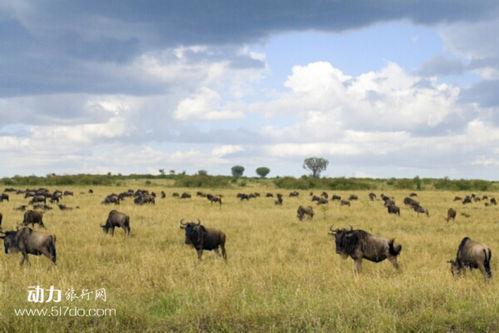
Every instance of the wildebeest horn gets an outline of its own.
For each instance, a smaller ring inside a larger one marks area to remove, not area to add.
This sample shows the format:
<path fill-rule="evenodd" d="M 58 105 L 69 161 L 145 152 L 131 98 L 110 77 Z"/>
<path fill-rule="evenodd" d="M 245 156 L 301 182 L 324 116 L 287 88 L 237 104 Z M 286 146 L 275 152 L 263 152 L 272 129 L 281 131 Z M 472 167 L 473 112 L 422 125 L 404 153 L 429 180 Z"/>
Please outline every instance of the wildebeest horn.
<path fill-rule="evenodd" d="M 184 228 L 186 224 L 187 223 L 182 222 L 185 220 L 183 219 L 181 219 L 180 222 L 180 228 Z"/>
<path fill-rule="evenodd" d="M 331 224 L 330 229 L 328 234 L 332 235 L 335 234 L 335 230 L 333 228 L 333 224 L 332 226 Z"/>
<path fill-rule="evenodd" d="M 199 226 L 201 223 L 202 222 L 198 219 L 197 218 L 198 224 Z"/>

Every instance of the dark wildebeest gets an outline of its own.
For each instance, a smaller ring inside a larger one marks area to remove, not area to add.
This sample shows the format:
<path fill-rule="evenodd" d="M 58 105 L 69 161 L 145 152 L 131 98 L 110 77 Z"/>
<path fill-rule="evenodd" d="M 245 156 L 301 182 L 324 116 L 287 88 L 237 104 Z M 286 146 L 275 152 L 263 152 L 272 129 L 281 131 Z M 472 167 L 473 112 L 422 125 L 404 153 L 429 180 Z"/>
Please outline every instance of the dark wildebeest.
<path fill-rule="evenodd" d="M 473 269 L 478 268 L 482 273 L 486 279 L 490 279 L 492 275 L 490 263 L 491 259 L 491 250 L 486 246 L 470 239 L 469 237 L 465 237 L 460 243 L 455 260 L 450 260 L 452 275 L 460 275 L 465 268 Z"/>
<path fill-rule="evenodd" d="M 370 194 L 369 192 L 369 198 L 372 202 L 373 201 L 376 199 L 376 194 L 371 192 Z"/>
<path fill-rule="evenodd" d="M 336 201 L 334 200 L 340 201 L 341 200 L 341 196 L 338 195 L 334 195 L 333 193 L 332 198 L 331 200 Z"/>
<path fill-rule="evenodd" d="M 172 197 L 179 197 L 179 193 L 175 192 L 173 194 L 172 192 Z"/>
<path fill-rule="evenodd" d="M 323 205 L 328 204 L 328 200 L 327 199 L 323 197 L 320 197 L 316 200 L 317 204 L 318 205 Z"/>
<path fill-rule="evenodd" d="M 220 207 L 222 206 L 222 198 L 220 196 L 216 196 L 211 194 L 207 194 L 207 196 L 206 196 L 208 200 L 209 200 L 211 204 L 215 203 L 219 203 Z"/>
<path fill-rule="evenodd" d="M 309 219 L 312 219 L 314 215 L 314 212 L 312 206 L 304 207 L 301 205 L 300 205 L 297 210 L 297 217 L 300 221 L 304 221 L 303 220 L 306 215 Z"/>
<path fill-rule="evenodd" d="M 418 217 L 420 213 L 424 214 L 428 217 L 429 217 L 429 213 L 428 209 L 426 209 L 419 205 L 414 205 L 416 206 L 412 206 L 413 209 L 417 214 Z"/>
<path fill-rule="evenodd" d="M 340 203 L 341 206 L 351 206 L 350 201 L 346 200 L 341 200 Z"/>
<path fill-rule="evenodd" d="M 205 228 L 198 219 L 198 223 L 192 222 L 184 223 L 182 219 L 180 222 L 180 228 L 185 230 L 185 244 L 190 244 L 196 249 L 199 261 L 202 258 L 203 250 L 215 250 L 220 256 L 219 248 L 221 248 L 222 254 L 221 254 L 224 259 L 227 260 L 226 250 L 225 249 L 226 235 L 221 231 L 217 229 Z"/>
<path fill-rule="evenodd" d="M 37 224 L 44 228 L 46 227 L 43 223 L 43 213 L 33 210 L 29 210 L 24 213 L 23 223 L 22 221 L 22 225 L 27 226 L 30 224 L 34 227 L 35 224 Z"/>
<path fill-rule="evenodd" d="M 115 194 L 111 194 L 111 195 L 106 196 L 102 203 L 103 204 L 112 204 L 119 205 L 120 203 L 120 198 L 119 196 Z"/>
<path fill-rule="evenodd" d="M 409 194 L 409 197 L 417 197 L 417 193 L 412 192 L 412 193 Z"/>
<path fill-rule="evenodd" d="M 358 200 L 358 196 L 353 194 L 351 194 L 348 199 L 350 201 Z"/>
<path fill-rule="evenodd" d="M 335 236 L 336 253 L 341 255 L 346 259 L 349 255 L 355 262 L 355 272 L 360 273 L 363 258 L 376 263 L 388 259 L 397 270 L 399 267 L 397 259 L 401 251 L 402 245 L 396 245 L 394 239 L 388 239 L 372 235 L 364 230 L 350 228 L 350 230 L 346 229 L 335 229 L 331 226 L 329 234 Z"/>
<path fill-rule="evenodd" d="M 93 189 L 89 189 L 88 192 L 89 194 L 93 194 L 94 193 Z"/>
<path fill-rule="evenodd" d="M 30 202 L 30 204 L 38 203 L 42 203 L 46 204 L 46 197 L 42 195 L 37 195 L 31 198 L 33 199 Z"/>
<path fill-rule="evenodd" d="M 283 203 L 283 198 L 282 194 L 278 193 L 276 196 L 277 196 L 277 199 L 275 201 L 275 205 L 282 205 Z"/>
<path fill-rule="evenodd" d="M 393 214 L 401 216 L 400 215 L 400 208 L 395 205 L 389 205 L 388 207 L 387 205 L 387 210 L 389 214 Z"/>
<path fill-rule="evenodd" d="M 405 197 L 403 201 L 404 204 L 412 207 L 420 205 L 419 204 L 419 202 L 414 199 L 410 197 Z"/>
<path fill-rule="evenodd" d="M 186 192 L 185 192 L 181 194 L 180 199 L 186 199 L 191 198 L 191 194 L 190 194 Z"/>
<path fill-rule="evenodd" d="M 0 202 L 3 202 L 5 199 L 5 201 L 9 201 L 9 195 L 8 195 L 4 193 L 0 194 Z"/>
<path fill-rule="evenodd" d="M 166 193 L 163 191 L 160 192 L 160 196 L 162 199 L 166 198 Z"/>
<path fill-rule="evenodd" d="M 451 220 L 455 220 L 456 216 L 456 210 L 452 208 L 449 208 L 447 214 L 446 222 L 447 220 L 447 222 Z"/>
<path fill-rule="evenodd" d="M 299 192 L 298 191 L 294 191 L 290 193 L 289 196 L 290 197 L 297 197 L 299 196 Z"/>
<path fill-rule="evenodd" d="M 64 191 L 63 195 L 66 196 L 73 196 L 73 192 L 71 191 Z"/>
<path fill-rule="evenodd" d="M 472 203 L 472 197 L 467 195 L 463 200 L 462 202 L 463 204 L 467 204 Z"/>
<path fill-rule="evenodd" d="M 453 200 L 454 201 L 460 201 L 463 199 L 461 197 L 457 196 L 455 196 Z"/>
<path fill-rule="evenodd" d="M 25 261 L 29 264 L 28 255 L 44 255 L 50 259 L 55 266 L 56 262 L 56 249 L 55 245 L 56 239 L 55 235 L 50 235 L 35 231 L 28 227 L 24 226 L 15 231 L 8 231 L 2 235 L 0 235 L 0 239 L 4 239 L 4 245 L 5 253 L 18 252 L 22 252 L 22 259 L 20 264 L 23 265 Z"/>
<path fill-rule="evenodd" d="M 273 197 L 273 194 L 271 193 L 266 193 L 266 197 Z"/>
<path fill-rule="evenodd" d="M 329 198 L 328 193 L 324 192 L 321 193 L 321 197 L 322 197 L 326 199 L 328 199 Z"/>
<path fill-rule="evenodd" d="M 73 210 L 73 208 L 71 207 L 69 207 L 64 204 L 58 204 L 59 209 L 62 210 Z"/>
<path fill-rule="evenodd" d="M 250 195 L 242 193 L 239 193 L 235 196 L 238 198 L 242 201 L 245 200 L 249 201 L 250 197 Z"/>
<path fill-rule="evenodd" d="M 114 235 L 114 228 L 116 227 L 120 227 L 124 229 L 125 235 L 129 236 L 131 231 L 130 222 L 129 216 L 123 213 L 119 212 L 115 210 L 112 210 L 109 214 L 105 224 L 100 226 L 107 235 L 111 229 L 111 235 Z"/>
<path fill-rule="evenodd" d="M 490 200 L 490 204 L 493 205 L 497 205 L 497 203 L 496 198 L 491 198 Z"/>

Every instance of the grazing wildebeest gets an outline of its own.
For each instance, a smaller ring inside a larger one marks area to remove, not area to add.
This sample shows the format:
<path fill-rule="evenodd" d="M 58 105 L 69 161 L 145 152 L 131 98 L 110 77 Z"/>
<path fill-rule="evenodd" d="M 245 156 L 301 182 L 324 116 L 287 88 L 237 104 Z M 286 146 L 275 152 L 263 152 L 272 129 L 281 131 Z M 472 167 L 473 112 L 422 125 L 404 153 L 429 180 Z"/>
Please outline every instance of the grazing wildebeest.
<path fill-rule="evenodd" d="M 372 202 L 373 201 L 376 199 L 376 194 L 371 192 L 370 194 L 369 192 L 369 198 Z"/>
<path fill-rule="evenodd" d="M 275 201 L 275 205 L 282 205 L 283 203 L 283 198 L 282 194 L 278 193 L 276 196 L 277 196 L 277 199 Z"/>
<path fill-rule="evenodd" d="M 89 189 L 88 192 L 89 194 L 93 194 L 94 193 L 93 189 Z"/>
<path fill-rule="evenodd" d="M 202 258 L 203 250 L 215 250 L 216 253 L 220 255 L 219 248 L 221 248 L 222 254 L 221 254 L 225 261 L 227 260 L 226 249 L 225 250 L 226 235 L 221 231 L 217 229 L 209 228 L 204 227 L 198 218 L 198 223 L 192 222 L 184 223 L 182 218 L 180 222 L 180 228 L 185 230 L 185 244 L 190 244 L 196 249 L 199 261 Z"/>
<path fill-rule="evenodd" d="M 459 196 L 455 196 L 453 200 L 454 201 L 460 201 L 463 199 Z"/>
<path fill-rule="evenodd" d="M 333 193 L 332 198 L 331 200 L 335 201 L 334 200 L 340 201 L 341 200 L 341 196 L 337 195 L 334 195 Z"/>
<path fill-rule="evenodd" d="M 496 198 L 491 198 L 490 200 L 490 204 L 493 205 L 497 205 L 497 203 Z"/>
<path fill-rule="evenodd" d="M 472 203 L 472 197 L 467 195 L 463 200 L 464 201 L 461 203 L 466 204 Z"/>
<path fill-rule="evenodd" d="M 69 207 L 64 204 L 58 204 L 59 209 L 62 210 L 73 210 L 73 208 L 71 207 Z"/>
<path fill-rule="evenodd" d="M 455 220 L 456 216 L 456 212 L 457 213 L 455 209 L 451 208 L 449 208 L 447 214 L 446 222 L 447 220 L 447 222 L 451 220 Z"/>
<path fill-rule="evenodd" d="M 9 195 L 8 195 L 4 193 L 0 194 L 0 202 L 3 202 L 5 199 L 5 201 L 9 201 Z"/>
<path fill-rule="evenodd" d="M 297 210 L 297 217 L 300 221 L 304 221 L 303 220 L 306 215 L 309 219 L 312 219 L 314 215 L 314 212 L 312 206 L 304 207 L 301 205 L 300 205 Z"/>
<path fill-rule="evenodd" d="M 42 195 L 37 195 L 33 197 L 32 198 L 30 202 L 30 204 L 39 203 L 45 203 L 46 205 L 46 197 Z"/>
<path fill-rule="evenodd" d="M 198 191 L 196 194 L 196 196 L 201 197 L 205 197 L 208 195 L 202 192 Z"/>
<path fill-rule="evenodd" d="M 183 192 L 180 197 L 180 199 L 186 199 L 191 198 L 191 194 L 187 193 L 188 192 Z"/>
<path fill-rule="evenodd" d="M 66 196 L 73 196 L 73 192 L 71 191 L 64 191 L 63 195 Z"/>
<path fill-rule="evenodd" d="M 37 224 L 44 228 L 46 227 L 43 223 L 43 213 L 33 210 L 29 210 L 24 213 L 23 223 L 22 221 L 22 225 L 27 226 L 30 224 L 34 227 L 35 224 Z"/>
<path fill-rule="evenodd" d="M 355 261 L 355 272 L 360 273 L 363 258 L 376 263 L 388 259 L 397 270 L 399 267 L 397 259 L 401 251 L 402 245 L 396 245 L 394 239 L 388 239 L 372 235 L 364 230 L 350 228 L 350 230 L 346 229 L 335 229 L 331 226 L 329 234 L 335 236 L 336 253 L 346 258 L 349 256 Z"/>
<path fill-rule="evenodd" d="M 266 193 L 266 197 L 273 197 L 273 194 L 271 193 Z"/>
<path fill-rule="evenodd" d="M 179 197 L 179 193 L 175 192 L 173 194 L 172 192 L 172 197 Z"/>
<path fill-rule="evenodd" d="M 323 205 L 328 204 L 328 200 L 327 199 L 323 197 L 320 197 L 316 200 L 317 204 L 318 205 Z"/>
<path fill-rule="evenodd" d="M 328 197 L 328 193 L 324 192 L 322 192 L 321 195 L 323 198 L 328 199 L 329 195 Z"/>
<path fill-rule="evenodd" d="M 299 196 L 299 192 L 298 191 L 294 191 L 290 193 L 289 196 L 290 197 L 297 197 Z"/>
<path fill-rule="evenodd" d="M 119 205 L 121 200 L 119 196 L 113 193 L 105 197 L 105 198 L 102 203 L 103 204 L 111 204 Z"/>
<path fill-rule="evenodd" d="M 417 193 L 412 192 L 412 193 L 409 194 L 409 197 L 417 197 Z"/>
<path fill-rule="evenodd" d="M 468 268 L 471 270 L 477 268 L 480 270 L 486 279 L 490 279 L 492 275 L 490 263 L 491 259 L 491 250 L 486 246 L 470 239 L 468 236 L 462 239 L 458 249 L 455 260 L 450 260 L 452 275 L 460 275 L 464 269 Z"/>
<path fill-rule="evenodd" d="M 428 217 L 429 217 L 429 213 L 428 209 L 426 209 L 419 205 L 414 205 L 416 206 L 412 206 L 413 209 L 417 214 L 418 217 L 420 213 L 424 214 Z"/>
<path fill-rule="evenodd" d="M 162 199 L 166 198 L 166 193 L 163 191 L 160 192 L 160 196 Z"/>
<path fill-rule="evenodd" d="M 109 229 L 111 231 L 111 235 L 114 235 L 114 228 L 116 227 L 120 227 L 124 229 L 125 235 L 129 236 L 131 231 L 130 222 L 129 216 L 123 213 L 119 212 L 115 210 L 112 210 L 109 214 L 105 224 L 100 226 L 106 234 L 109 233 Z"/>
<path fill-rule="evenodd" d="M 405 197 L 407 198 L 404 198 L 403 202 L 404 204 L 412 207 L 420 205 L 419 204 L 419 202 L 410 197 Z"/>
<path fill-rule="evenodd" d="M 6 188 L 5 187 L 4 192 L 16 192 L 16 189 L 14 188 Z"/>
<path fill-rule="evenodd" d="M 351 194 L 348 199 L 350 201 L 358 200 L 358 196 L 353 194 Z"/>
<path fill-rule="evenodd" d="M 250 197 L 250 195 L 242 193 L 239 193 L 235 196 L 238 198 L 242 201 L 245 200 L 249 201 Z"/>
<path fill-rule="evenodd" d="M 222 206 L 222 198 L 220 196 L 216 196 L 211 194 L 207 194 L 207 196 L 206 196 L 208 200 L 209 200 L 211 204 L 215 203 L 219 203 L 220 207 Z"/>
<path fill-rule="evenodd" d="M 44 255 L 50 259 L 55 266 L 56 262 L 56 249 L 55 245 L 56 239 L 55 235 L 50 235 L 35 231 L 28 227 L 24 226 L 15 231 L 8 231 L 0 235 L 0 239 L 4 239 L 4 245 L 5 253 L 18 252 L 22 252 L 22 259 L 20 264 L 23 265 L 25 261 L 29 264 L 28 255 Z"/>
<path fill-rule="evenodd" d="M 143 195 L 139 195 L 134 198 L 134 203 L 138 205 L 149 204 L 155 204 L 155 197 L 150 194 L 141 194 Z"/>
<path fill-rule="evenodd" d="M 398 206 L 394 205 L 389 205 L 388 207 L 387 205 L 387 210 L 389 214 L 393 214 L 401 216 L 400 215 L 400 208 Z"/>
<path fill-rule="evenodd" d="M 341 206 L 351 206 L 350 201 L 346 200 L 341 200 L 340 203 Z"/>

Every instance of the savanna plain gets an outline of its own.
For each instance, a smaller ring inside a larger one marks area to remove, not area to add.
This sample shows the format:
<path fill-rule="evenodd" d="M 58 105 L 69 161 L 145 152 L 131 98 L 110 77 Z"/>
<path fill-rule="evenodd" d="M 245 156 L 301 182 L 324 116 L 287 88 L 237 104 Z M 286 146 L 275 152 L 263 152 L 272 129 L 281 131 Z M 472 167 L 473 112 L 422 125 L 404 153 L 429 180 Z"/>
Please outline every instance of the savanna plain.
<path fill-rule="evenodd" d="M 300 191 L 299 198 L 288 198 L 290 191 L 260 186 L 235 189 L 203 189 L 204 193 L 223 194 L 222 207 L 194 195 L 198 189 L 173 188 L 156 184 L 131 183 L 121 187 L 107 186 L 93 187 L 94 193 L 88 194 L 89 187 L 57 187 L 63 190 L 72 190 L 75 197 L 64 197 L 63 203 L 76 209 L 61 212 L 56 206 L 44 214 L 45 232 L 56 234 L 57 266 L 53 266 L 46 257 L 30 256 L 31 265 L 20 266 L 20 254 L 0 254 L 0 330 L 6 332 L 167 332 L 171 331 L 192 332 L 283 332 L 323 331 L 350 332 L 499 332 L 499 283 L 497 279 L 499 250 L 499 206 L 484 207 L 483 201 L 466 205 L 453 201 L 454 196 L 469 194 L 464 192 L 420 191 L 417 198 L 431 215 L 418 215 L 401 203 L 410 191 L 386 191 L 401 208 L 401 216 L 389 215 L 381 200 L 369 201 L 368 191 L 333 192 L 342 196 L 356 194 L 359 198 L 350 208 L 331 201 L 326 207 L 310 203 L 309 191 Z M 337 228 L 353 226 L 377 235 L 394 238 L 402 247 L 399 272 L 387 261 L 377 264 L 364 261 L 362 274 L 354 275 L 353 262 L 336 254 L 333 241 L 328 232 L 331 225 Z M 61 290 L 106 288 L 107 300 L 61 300 L 60 306 L 116 309 L 116 315 L 97 317 L 61 316 L 17 316 L 14 309 L 29 308 L 46 308 L 55 304 L 36 304 L 27 302 L 27 288 L 37 285 L 47 288 L 53 286 Z M 461 278 L 452 277 L 447 261 L 454 258 L 460 241 L 466 235 L 491 247 L 493 279 L 487 283 L 477 269 Z M 184 232 L 178 226 L 182 218 L 189 220 L 200 219 L 204 226 L 221 229 L 227 236 L 227 263 L 213 252 L 206 251 L 199 262 L 193 247 L 184 244 Z M 107 194 L 125 191 L 129 188 L 144 188 L 157 193 L 166 191 L 166 199 L 157 198 L 155 205 L 136 206 L 130 198 L 118 206 L 100 204 Z M 130 215 L 131 236 L 127 238 L 121 229 L 117 229 L 114 236 L 104 234 L 100 228 L 113 208 Z M 13 209 L 27 202 L 24 196 L 12 194 L 9 202 L 0 203 L 4 230 L 12 230 L 22 219 L 22 213 Z M 316 214 L 312 220 L 297 221 L 296 210 L 300 204 L 313 206 Z M 261 192 L 262 197 L 242 202 L 235 197 L 238 192 Z M 273 199 L 263 196 L 267 192 L 284 194 L 284 205 L 276 206 Z M 446 222 L 447 208 L 457 209 L 456 222 Z M 172 192 L 192 193 L 192 199 L 181 200 L 172 196 Z M 499 197 L 499 193 L 474 192 L 478 194 Z"/>

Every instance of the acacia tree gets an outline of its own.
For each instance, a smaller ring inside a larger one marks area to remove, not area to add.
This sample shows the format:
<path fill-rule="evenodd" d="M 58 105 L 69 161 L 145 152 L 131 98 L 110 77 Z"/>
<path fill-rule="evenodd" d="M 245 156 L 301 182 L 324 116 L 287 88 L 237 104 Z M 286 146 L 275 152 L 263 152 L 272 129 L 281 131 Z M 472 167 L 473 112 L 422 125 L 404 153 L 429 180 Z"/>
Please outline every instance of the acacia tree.
<path fill-rule="evenodd" d="M 303 164 L 303 168 L 312 172 L 312 176 L 318 178 L 320 175 L 322 171 L 326 170 L 327 167 L 329 163 L 329 161 L 323 158 L 319 157 L 310 157 L 305 159 Z"/>
<path fill-rule="evenodd" d="M 258 174 L 261 178 L 265 178 L 270 172 L 270 169 L 266 167 L 258 167 L 256 170 L 257 176 Z"/>
<path fill-rule="evenodd" d="M 242 176 L 244 172 L 245 168 L 242 166 L 238 165 L 231 167 L 231 170 L 233 177 L 238 178 Z"/>

